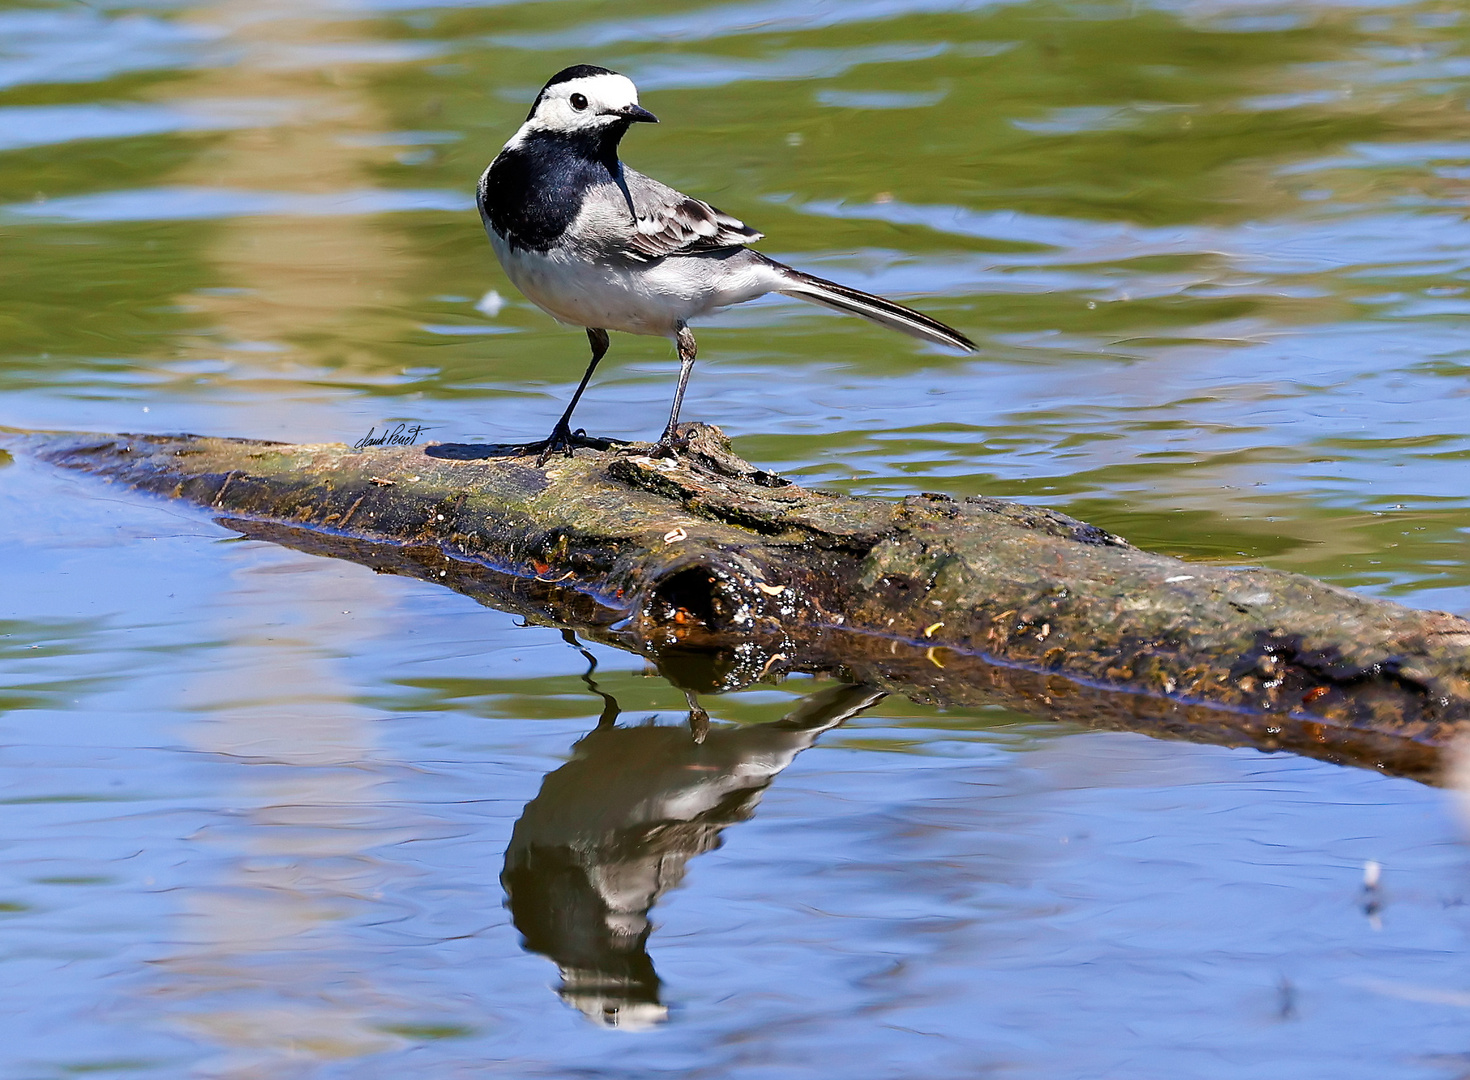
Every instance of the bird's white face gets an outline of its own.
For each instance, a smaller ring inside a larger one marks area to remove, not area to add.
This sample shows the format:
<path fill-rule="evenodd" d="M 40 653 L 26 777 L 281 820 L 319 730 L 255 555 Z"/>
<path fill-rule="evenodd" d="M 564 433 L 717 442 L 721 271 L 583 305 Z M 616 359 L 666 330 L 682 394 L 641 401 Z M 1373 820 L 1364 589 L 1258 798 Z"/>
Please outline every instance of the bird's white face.
<path fill-rule="evenodd" d="M 639 107 L 637 89 L 633 82 L 623 75 L 609 73 L 576 78 L 547 87 L 543 92 L 526 126 L 532 129 L 567 133 L 590 132 L 617 123 L 652 120 L 652 115 Z"/>

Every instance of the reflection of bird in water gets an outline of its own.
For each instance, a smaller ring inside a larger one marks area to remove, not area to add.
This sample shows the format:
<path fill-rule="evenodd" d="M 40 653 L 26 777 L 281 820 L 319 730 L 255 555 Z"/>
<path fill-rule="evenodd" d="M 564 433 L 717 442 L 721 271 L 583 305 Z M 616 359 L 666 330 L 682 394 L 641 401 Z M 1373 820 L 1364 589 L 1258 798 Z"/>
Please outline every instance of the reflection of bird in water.
<path fill-rule="evenodd" d="M 749 818 L 769 782 L 822 733 L 877 702 L 884 694 L 865 686 L 842 685 L 810 696 L 782 720 L 757 726 L 713 729 L 698 743 L 684 727 L 658 726 L 617 727 L 617 704 L 588 681 L 608 705 L 597 726 L 574 746 L 571 761 L 549 774 L 513 829 L 502 878 L 513 920 L 529 949 L 551 958 L 562 971 L 561 997 L 600 1024 L 638 1029 L 663 1021 L 668 1011 L 660 1002 L 660 982 L 646 950 L 650 909 L 663 893 L 681 881 L 689 857 L 717 848 L 724 827 Z"/>

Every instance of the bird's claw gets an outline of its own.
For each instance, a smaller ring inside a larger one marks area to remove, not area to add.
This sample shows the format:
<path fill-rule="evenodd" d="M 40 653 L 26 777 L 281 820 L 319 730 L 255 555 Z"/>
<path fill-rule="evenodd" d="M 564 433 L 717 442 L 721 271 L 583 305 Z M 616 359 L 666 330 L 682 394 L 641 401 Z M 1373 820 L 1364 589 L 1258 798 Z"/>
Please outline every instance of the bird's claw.
<path fill-rule="evenodd" d="M 689 441 L 686 436 L 682 436 L 674 431 L 666 431 L 658 442 L 654 446 L 647 456 L 654 458 L 661 458 L 676 459 L 681 452 L 688 449 Z"/>
<path fill-rule="evenodd" d="M 564 424 L 559 424 L 548 438 L 538 443 L 529 444 L 525 449 L 528 453 L 539 451 L 536 461 L 537 467 L 543 467 L 550 458 L 559 451 L 567 458 L 573 457 L 574 440 L 580 437 L 585 437 L 585 431 L 581 429 L 574 433 Z"/>

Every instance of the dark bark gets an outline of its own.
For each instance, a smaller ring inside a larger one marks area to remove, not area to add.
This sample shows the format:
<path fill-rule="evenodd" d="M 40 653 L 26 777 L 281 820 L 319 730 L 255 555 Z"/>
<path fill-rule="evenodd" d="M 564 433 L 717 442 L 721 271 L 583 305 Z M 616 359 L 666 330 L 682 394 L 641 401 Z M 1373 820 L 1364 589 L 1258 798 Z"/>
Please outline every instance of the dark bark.
<path fill-rule="evenodd" d="M 939 705 L 997 704 L 1080 722 L 1300 752 L 1432 779 L 1440 753 L 1470 722 L 1470 622 L 1447 614 L 1414 610 L 1282 572 L 1200 565 L 1138 550 L 1119 538 L 1050 510 L 979 498 L 956 502 L 937 494 L 882 501 L 804 489 L 735 458 L 718 429 L 690 424 L 688 453 L 672 462 L 600 442 L 541 467 L 508 447 L 445 444 L 355 451 L 341 445 L 301 446 L 187 436 L 16 435 L 12 441 L 49 461 L 208 507 L 238 531 L 440 582 L 492 605 L 585 631 L 660 659 L 676 677 L 729 687 L 798 670 L 825 670 Z M 699 657 L 709 670 L 698 678 L 677 673 Z"/>

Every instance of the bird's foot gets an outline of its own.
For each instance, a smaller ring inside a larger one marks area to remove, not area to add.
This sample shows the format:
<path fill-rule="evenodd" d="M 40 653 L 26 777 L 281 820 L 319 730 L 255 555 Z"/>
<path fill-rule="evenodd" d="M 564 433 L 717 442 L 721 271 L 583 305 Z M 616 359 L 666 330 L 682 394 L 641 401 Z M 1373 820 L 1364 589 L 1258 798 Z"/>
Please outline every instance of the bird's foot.
<path fill-rule="evenodd" d="M 536 466 L 541 468 L 555 454 L 559 452 L 564 456 L 569 458 L 573 456 L 575 442 L 586 438 L 585 430 L 579 429 L 573 433 L 565 423 L 558 423 L 546 440 L 525 445 L 522 449 L 526 454 L 537 453 Z"/>
<path fill-rule="evenodd" d="M 679 435 L 675 429 L 667 429 L 648 455 L 649 457 L 675 459 L 690 446 L 688 436 Z"/>

